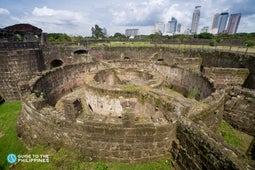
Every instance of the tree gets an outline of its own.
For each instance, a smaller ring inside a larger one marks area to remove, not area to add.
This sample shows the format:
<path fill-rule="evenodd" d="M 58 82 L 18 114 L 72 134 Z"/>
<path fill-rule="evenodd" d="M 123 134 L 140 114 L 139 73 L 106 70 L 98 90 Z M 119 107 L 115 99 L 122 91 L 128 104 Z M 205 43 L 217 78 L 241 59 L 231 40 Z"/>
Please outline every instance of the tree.
<path fill-rule="evenodd" d="M 71 42 L 71 37 L 66 34 L 58 33 L 50 33 L 49 32 L 48 37 L 49 42 Z"/>
<path fill-rule="evenodd" d="M 114 34 L 113 38 L 116 39 L 120 40 L 121 39 L 127 39 L 127 37 L 125 35 L 118 32 Z"/>
<path fill-rule="evenodd" d="M 199 39 L 212 39 L 214 37 L 213 34 L 204 32 L 205 33 L 200 33 L 198 36 Z"/>
<path fill-rule="evenodd" d="M 99 38 L 104 38 L 104 34 L 102 30 L 102 28 L 100 28 L 96 23 L 95 27 L 92 27 L 91 29 L 92 33 L 92 37 Z"/>

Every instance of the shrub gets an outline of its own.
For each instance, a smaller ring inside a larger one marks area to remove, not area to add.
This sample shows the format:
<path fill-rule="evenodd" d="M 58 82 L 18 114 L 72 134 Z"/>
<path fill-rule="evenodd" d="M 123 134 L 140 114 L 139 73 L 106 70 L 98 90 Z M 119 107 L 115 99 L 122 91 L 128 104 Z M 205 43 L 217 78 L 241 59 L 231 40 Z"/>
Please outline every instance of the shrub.
<path fill-rule="evenodd" d="M 246 46 L 249 47 L 255 46 L 255 40 L 249 40 L 244 43 L 248 45 Z"/>
<path fill-rule="evenodd" d="M 217 43 L 215 39 L 214 39 L 210 41 L 209 44 L 211 46 L 216 46 Z"/>

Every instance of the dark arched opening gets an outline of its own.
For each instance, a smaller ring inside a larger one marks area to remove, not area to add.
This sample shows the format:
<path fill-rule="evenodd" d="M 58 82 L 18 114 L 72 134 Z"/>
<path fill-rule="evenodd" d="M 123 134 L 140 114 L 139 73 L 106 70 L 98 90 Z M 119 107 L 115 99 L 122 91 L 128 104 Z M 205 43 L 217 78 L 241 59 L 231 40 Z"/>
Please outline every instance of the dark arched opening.
<path fill-rule="evenodd" d="M 161 58 L 156 61 L 165 61 L 163 60 L 165 59 Z"/>
<path fill-rule="evenodd" d="M 63 61 L 58 59 L 53 60 L 50 64 L 50 67 L 53 68 L 61 66 L 63 63 Z"/>
<path fill-rule="evenodd" d="M 1 95 L 0 97 L 0 104 L 4 103 L 5 101 L 3 97 Z"/>
<path fill-rule="evenodd" d="M 131 59 L 128 57 L 124 57 L 125 60 Z"/>
<path fill-rule="evenodd" d="M 79 50 L 74 51 L 74 54 L 80 54 L 78 55 L 83 54 L 88 54 L 88 51 L 83 49 Z"/>

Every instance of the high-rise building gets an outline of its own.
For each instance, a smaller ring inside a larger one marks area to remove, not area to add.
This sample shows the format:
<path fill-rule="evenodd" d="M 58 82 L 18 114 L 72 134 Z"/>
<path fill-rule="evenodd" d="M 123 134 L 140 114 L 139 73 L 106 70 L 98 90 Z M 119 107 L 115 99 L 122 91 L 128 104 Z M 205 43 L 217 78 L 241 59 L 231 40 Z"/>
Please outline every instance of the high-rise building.
<path fill-rule="evenodd" d="M 159 23 L 155 23 L 155 32 L 158 33 L 163 34 L 165 31 L 165 24 L 162 22 L 157 22 Z"/>
<path fill-rule="evenodd" d="M 213 23 L 212 24 L 211 31 L 213 34 L 217 34 L 218 32 L 218 27 L 220 14 L 218 13 L 216 13 L 213 18 Z"/>
<path fill-rule="evenodd" d="M 126 29 L 125 31 L 125 35 L 129 37 L 133 36 L 133 37 L 137 35 L 138 35 L 138 33 L 139 29 Z"/>
<path fill-rule="evenodd" d="M 208 33 L 209 31 L 209 27 L 208 26 L 204 26 L 201 30 L 200 33 Z"/>
<path fill-rule="evenodd" d="M 177 32 L 180 33 L 181 31 L 181 25 L 182 24 L 178 23 L 177 28 Z"/>
<path fill-rule="evenodd" d="M 214 16 L 212 25 L 212 29 L 217 29 L 218 28 L 219 18 L 220 14 L 218 13 L 217 12 Z"/>
<path fill-rule="evenodd" d="M 165 31 L 166 33 L 170 33 L 170 23 L 169 22 L 165 24 Z"/>
<path fill-rule="evenodd" d="M 228 24 L 227 30 L 228 34 L 235 34 L 237 31 L 241 17 L 241 13 L 236 13 L 238 14 L 231 14 L 229 19 Z"/>
<path fill-rule="evenodd" d="M 107 36 L 107 30 L 108 29 L 104 28 L 103 27 L 102 32 L 104 35 L 105 36 Z"/>
<path fill-rule="evenodd" d="M 228 19 L 229 13 L 228 12 L 224 12 L 220 14 L 219 18 L 218 29 L 218 33 L 222 33 L 225 32 L 226 27 Z"/>
<path fill-rule="evenodd" d="M 200 16 L 200 10 L 201 6 L 196 6 L 194 11 L 193 14 L 192 22 L 191 27 L 191 32 L 192 34 L 196 34 L 198 29 L 199 22 Z"/>
<path fill-rule="evenodd" d="M 176 31 L 177 23 L 177 19 L 173 17 L 170 19 L 172 20 L 167 22 L 170 24 L 170 28 L 169 32 L 171 33 L 175 33 Z"/>

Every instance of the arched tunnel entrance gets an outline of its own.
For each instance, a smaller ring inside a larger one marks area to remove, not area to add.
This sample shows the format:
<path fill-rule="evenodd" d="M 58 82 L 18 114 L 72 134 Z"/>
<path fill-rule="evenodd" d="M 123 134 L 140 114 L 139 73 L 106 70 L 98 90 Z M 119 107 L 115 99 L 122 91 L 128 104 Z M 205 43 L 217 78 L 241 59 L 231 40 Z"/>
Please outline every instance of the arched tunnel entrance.
<path fill-rule="evenodd" d="M 63 65 L 63 61 L 59 59 L 54 59 L 56 60 L 51 61 L 50 66 L 50 68 L 53 68 L 58 67 L 62 65 Z"/>
<path fill-rule="evenodd" d="M 0 104 L 4 103 L 5 101 L 3 97 L 1 95 L 0 97 Z"/>
<path fill-rule="evenodd" d="M 79 49 L 81 50 L 77 50 L 72 53 L 77 54 L 79 55 L 82 54 L 88 54 L 88 51 L 84 49 Z"/>

